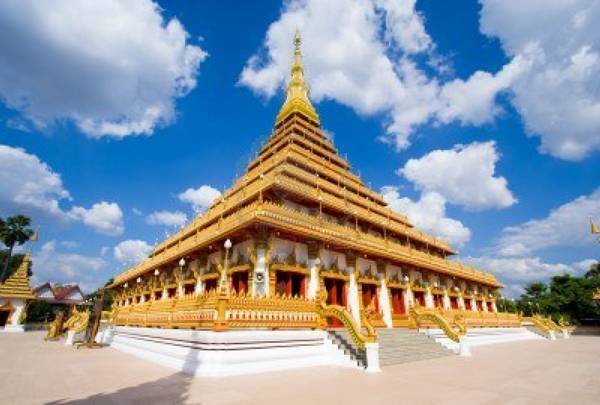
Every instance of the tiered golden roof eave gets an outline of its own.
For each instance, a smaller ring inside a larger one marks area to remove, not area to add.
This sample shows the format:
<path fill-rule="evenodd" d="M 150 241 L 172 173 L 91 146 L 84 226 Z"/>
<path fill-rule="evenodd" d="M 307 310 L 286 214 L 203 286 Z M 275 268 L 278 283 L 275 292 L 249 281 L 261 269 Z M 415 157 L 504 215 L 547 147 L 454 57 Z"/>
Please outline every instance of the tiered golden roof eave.
<path fill-rule="evenodd" d="M 391 210 L 381 196 L 365 185 L 362 180 L 351 171 L 349 163 L 339 155 L 335 147 L 320 127 L 319 118 L 308 97 L 308 86 L 305 81 L 300 49 L 300 36 L 296 33 L 294 57 L 290 81 L 287 87 L 287 97 L 277 117 L 274 132 L 242 176 L 205 212 L 184 228 L 156 246 L 147 260 L 117 276 L 113 285 L 120 285 L 163 266 L 177 263 L 180 258 L 214 247 L 232 234 L 260 225 L 308 240 L 331 244 L 345 251 L 355 251 L 375 259 L 419 268 L 451 277 L 457 277 L 496 288 L 502 287 L 495 276 L 447 259 L 456 252 L 445 242 L 416 229 L 406 217 Z M 288 202 L 276 201 L 282 195 L 305 206 L 300 211 Z"/>
<path fill-rule="evenodd" d="M 29 283 L 29 278 L 28 273 L 30 261 L 31 261 L 29 252 L 23 258 L 17 269 L 2 283 L 0 283 L 0 298 L 9 298 L 34 299 L 35 295 Z"/>

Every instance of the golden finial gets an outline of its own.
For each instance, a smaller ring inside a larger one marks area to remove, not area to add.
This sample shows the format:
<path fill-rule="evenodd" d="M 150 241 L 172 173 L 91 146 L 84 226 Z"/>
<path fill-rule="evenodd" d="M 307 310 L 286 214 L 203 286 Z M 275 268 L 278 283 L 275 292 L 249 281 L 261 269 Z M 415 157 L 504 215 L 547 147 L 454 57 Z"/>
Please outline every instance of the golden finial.
<path fill-rule="evenodd" d="M 294 37 L 295 53 L 300 53 L 300 51 L 301 43 L 302 43 L 300 31 L 297 29 L 296 29 Z"/>
<path fill-rule="evenodd" d="M 318 124 L 320 124 L 319 118 L 308 97 L 309 89 L 304 77 L 304 69 L 302 59 L 301 48 L 302 40 L 299 30 L 296 30 L 293 41 L 294 47 L 293 63 L 291 69 L 291 76 L 286 91 L 286 99 L 276 119 L 277 122 L 281 121 L 294 112 L 298 112 L 304 115 Z"/>

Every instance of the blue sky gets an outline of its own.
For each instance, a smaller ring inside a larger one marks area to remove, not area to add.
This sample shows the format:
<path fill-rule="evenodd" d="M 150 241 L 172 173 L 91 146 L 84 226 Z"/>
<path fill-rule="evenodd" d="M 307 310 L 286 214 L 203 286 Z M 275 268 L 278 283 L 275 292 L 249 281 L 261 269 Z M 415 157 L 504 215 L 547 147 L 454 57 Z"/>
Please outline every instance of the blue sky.
<path fill-rule="evenodd" d="M 41 240 L 35 248 L 34 281 L 80 282 L 84 288 L 94 288 L 142 257 L 149 247 L 201 211 L 215 195 L 229 185 L 268 136 L 281 103 L 290 60 L 292 31 L 302 29 L 307 79 L 324 127 L 364 181 L 383 194 L 392 207 L 408 215 L 419 227 L 451 241 L 464 260 L 495 273 L 507 285 L 506 294 L 516 295 L 523 284 L 564 272 L 581 274 L 599 252 L 587 228 L 590 215 L 600 220 L 600 70 L 600 37 L 591 23 L 600 16 L 600 7 L 592 1 L 559 2 L 473 1 L 458 2 L 412 1 L 181 2 L 141 0 L 127 4 L 65 1 L 53 3 L 6 1 L 0 11 L 0 80 L 0 217 L 25 212 L 41 227 Z"/>

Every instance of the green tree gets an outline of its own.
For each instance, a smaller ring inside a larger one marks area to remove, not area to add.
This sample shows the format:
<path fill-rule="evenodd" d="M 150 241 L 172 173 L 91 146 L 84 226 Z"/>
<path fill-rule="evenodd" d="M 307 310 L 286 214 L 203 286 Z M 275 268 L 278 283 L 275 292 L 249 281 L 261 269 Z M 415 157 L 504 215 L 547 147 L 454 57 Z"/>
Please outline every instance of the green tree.
<path fill-rule="evenodd" d="M 540 282 L 532 283 L 525 287 L 525 292 L 517 302 L 518 309 L 526 315 L 530 315 L 534 313 L 541 313 L 547 316 L 551 316 L 554 320 L 558 320 L 562 315 L 572 322 L 576 322 L 586 319 L 600 319 L 600 307 L 593 298 L 594 292 L 600 288 L 600 272 L 598 263 L 594 263 L 583 277 L 576 277 L 568 274 L 558 275 L 551 278 L 548 285 Z"/>
<path fill-rule="evenodd" d="M 0 224 L 0 238 L 8 250 L 7 255 L 4 261 L 2 272 L 0 276 L 0 282 L 3 282 L 8 275 L 7 271 L 8 271 L 10 261 L 15 245 L 22 245 L 31 238 L 34 233 L 29 227 L 31 225 L 31 221 L 29 218 L 22 215 L 17 215 L 8 218 Z"/>
<path fill-rule="evenodd" d="M 27 315 L 26 322 L 46 322 L 51 321 L 55 318 L 54 309 L 52 305 L 45 301 L 35 301 L 30 304 L 27 310 Z"/>

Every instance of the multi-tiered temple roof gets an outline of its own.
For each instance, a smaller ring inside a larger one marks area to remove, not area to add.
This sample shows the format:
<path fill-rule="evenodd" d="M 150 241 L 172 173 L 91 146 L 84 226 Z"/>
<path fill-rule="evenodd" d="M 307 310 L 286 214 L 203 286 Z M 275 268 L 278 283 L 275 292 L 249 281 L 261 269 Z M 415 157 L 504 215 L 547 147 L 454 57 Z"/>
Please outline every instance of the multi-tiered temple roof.
<path fill-rule="evenodd" d="M 276 119 L 274 131 L 257 156 L 248 166 L 246 173 L 205 212 L 183 229 L 156 246 L 148 259 L 117 277 L 113 285 L 120 285 L 161 267 L 175 264 L 181 258 L 221 244 L 224 239 L 245 240 L 256 227 L 268 228 L 290 239 L 325 243 L 332 249 L 355 252 L 361 256 L 420 269 L 481 284 L 492 289 L 502 286 L 494 276 L 448 259 L 454 252 L 448 244 L 415 228 L 406 217 L 391 210 L 381 196 L 366 186 L 360 178 L 352 172 L 347 161 L 339 155 L 335 147 L 321 129 L 319 116 L 310 101 L 300 50 L 300 36 L 296 33 L 294 57 L 285 101 Z"/>
<path fill-rule="evenodd" d="M 16 298 L 29 300 L 35 298 L 35 295 L 29 283 L 29 276 L 30 256 L 28 252 L 23 258 L 15 271 L 14 271 L 8 276 L 4 282 L 0 282 L 0 298 Z"/>

